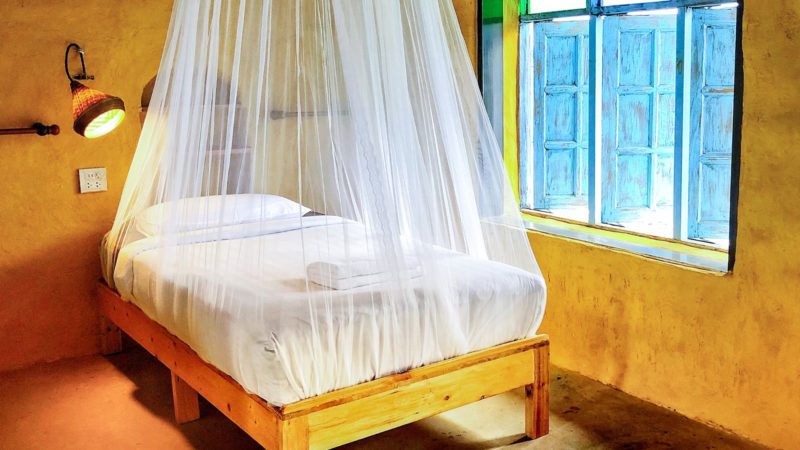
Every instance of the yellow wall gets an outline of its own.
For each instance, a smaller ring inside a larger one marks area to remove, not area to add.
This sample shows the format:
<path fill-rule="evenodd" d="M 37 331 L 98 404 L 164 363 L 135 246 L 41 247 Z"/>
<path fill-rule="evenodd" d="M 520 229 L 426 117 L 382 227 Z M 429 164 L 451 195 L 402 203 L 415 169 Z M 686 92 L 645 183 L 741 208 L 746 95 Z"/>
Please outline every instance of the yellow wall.
<path fill-rule="evenodd" d="M 480 0 L 452 0 L 461 29 L 468 50 L 474 67 L 477 69 L 477 51 L 478 47 L 477 32 L 477 6 Z"/>
<path fill-rule="evenodd" d="M 519 187 L 518 126 L 518 97 L 516 81 L 519 63 L 518 53 L 519 39 L 519 0 L 503 0 L 503 76 L 504 80 L 503 93 L 503 128 L 504 162 L 508 175 L 510 184 L 515 187 L 514 190 L 517 200 L 519 200 Z"/>
<path fill-rule="evenodd" d="M 531 233 L 529 238 L 548 281 L 549 301 L 542 331 L 552 335 L 552 363 L 577 371 L 694 418 L 717 425 L 772 446 L 797 449 L 800 444 L 800 207 L 800 127 L 800 94 L 792 84 L 800 78 L 800 3 L 795 0 L 775 0 L 767 7 L 756 0 L 748 0 L 744 22 L 745 86 L 742 165 L 737 263 L 734 273 L 721 277 L 547 235 Z"/>
<path fill-rule="evenodd" d="M 140 133 L 138 110 L 141 91 L 157 70 L 170 17 L 172 0 L 145 0 L 114 2 L 113 8 L 107 0 L 85 0 L 77 3 L 65 0 L 0 1 L 0 79 L 4 82 L 0 95 L 0 128 L 26 126 L 36 121 L 60 124 L 63 134 L 54 137 L 0 136 L 0 167 L 5 168 L 0 187 L 0 371 L 67 357 L 95 353 L 98 349 L 97 311 L 93 301 L 93 285 L 100 276 L 97 248 L 102 234 L 110 228 L 127 171 Z M 86 84 L 123 98 L 129 114 L 121 128 L 107 136 L 91 142 L 71 132 L 70 89 L 63 70 L 64 49 L 73 40 L 85 48 L 89 72 L 97 77 Z M 77 194 L 77 168 L 107 166 L 110 187 L 106 193 Z M 477 39 L 475 10 L 478 0 L 454 0 L 474 65 Z"/>
<path fill-rule="evenodd" d="M 768 9 L 751 0 L 745 19 L 746 85 L 738 263 L 734 274 L 722 278 L 558 238 L 532 233 L 530 239 L 549 282 L 549 305 L 543 330 L 552 335 L 554 363 L 583 373 L 701 420 L 712 422 L 768 444 L 789 448 L 800 441 L 800 272 L 797 261 L 800 254 L 800 162 L 796 148 L 800 134 L 795 124 L 800 106 L 800 94 L 786 83 L 800 78 L 798 49 L 800 6 L 795 0 L 772 0 Z M 92 285 L 99 276 L 97 245 L 103 232 L 109 229 L 139 131 L 136 110 L 141 89 L 155 72 L 169 19 L 170 0 L 116 1 L 112 9 L 106 0 L 63 1 L 28 1 L 0 2 L 0 79 L 4 80 L 0 101 L 0 127 L 25 125 L 36 120 L 58 123 L 64 129 L 61 137 L 0 137 L 0 165 L 4 170 L 0 192 L 0 370 L 76 355 L 97 351 L 96 311 L 92 299 Z M 91 85 L 123 97 L 131 113 L 122 128 L 98 141 L 88 141 L 70 132 L 69 92 L 62 68 L 63 50 L 72 39 L 86 47 L 89 70 L 98 77 Z M 109 171 L 109 193 L 77 195 L 76 168 L 106 165 Z M 475 0 L 454 0 L 471 52 L 475 51 Z"/>
<path fill-rule="evenodd" d="M 98 349 L 97 314 L 92 295 L 94 282 L 100 277 L 97 246 L 103 233 L 109 229 L 139 134 L 138 107 L 141 89 L 157 70 L 171 10 L 171 0 L 110 1 L 106 0 L 57 1 L 53 0 L 0 1 L 0 128 L 26 126 L 36 121 L 60 124 L 63 133 L 56 137 L 0 136 L 0 167 L 4 168 L 0 185 L 0 370 L 71 356 L 95 353 Z M 86 84 L 124 98 L 129 114 L 121 128 L 107 136 L 91 142 L 71 131 L 71 97 L 63 66 L 64 50 L 71 40 L 85 47 L 87 68 L 97 79 Z M 77 193 L 77 168 L 107 166 L 109 181 L 109 192 L 81 195 Z"/>

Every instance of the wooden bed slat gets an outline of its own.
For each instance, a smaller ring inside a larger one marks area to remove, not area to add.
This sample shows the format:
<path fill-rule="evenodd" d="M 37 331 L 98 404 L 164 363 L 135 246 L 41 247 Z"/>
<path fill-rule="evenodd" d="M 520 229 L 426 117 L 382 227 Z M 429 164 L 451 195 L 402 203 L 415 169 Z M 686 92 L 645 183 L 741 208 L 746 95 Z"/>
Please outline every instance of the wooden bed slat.
<path fill-rule="evenodd" d="M 248 393 L 232 378 L 201 359 L 190 347 L 147 316 L 135 305 L 124 300 L 103 282 L 97 286 L 101 313 L 146 349 L 171 370 L 176 420 L 181 423 L 199 418 L 198 394 L 205 398 L 265 448 L 281 450 L 319 449 L 337 446 L 523 386 L 526 387 L 525 433 L 532 438 L 540 437 L 548 432 L 548 389 L 549 339 L 543 335 L 490 348 L 296 402 L 279 408 L 271 405 L 259 397 Z"/>
<path fill-rule="evenodd" d="M 123 350 L 122 333 L 115 323 L 105 317 L 101 317 L 101 330 L 100 334 L 101 344 L 101 354 L 105 355 L 109 355 L 121 352 Z"/>
<path fill-rule="evenodd" d="M 525 386 L 526 397 L 525 402 L 525 427 L 526 435 L 532 439 L 536 439 L 549 433 L 549 346 L 541 346 L 536 349 L 534 355 L 534 382 Z"/>
<path fill-rule="evenodd" d="M 279 418 L 276 411 L 259 397 L 246 393 L 240 385 L 227 375 L 202 360 L 191 348 L 147 316 L 136 306 L 120 298 L 118 294 L 103 283 L 98 288 L 101 313 L 116 324 L 127 334 L 165 365 L 173 372 L 263 446 L 269 449 L 277 449 L 278 424 Z"/>
<path fill-rule="evenodd" d="M 284 450 L 305 450 L 310 448 L 309 443 L 309 430 L 307 417 L 302 417 L 281 421 L 279 425 L 279 434 L 278 438 L 279 444 L 279 449 Z"/>
<path fill-rule="evenodd" d="M 548 345 L 547 336 L 541 335 L 529 339 L 507 343 L 487 349 L 413 369 L 399 374 L 389 375 L 375 380 L 306 399 L 278 408 L 284 417 L 291 417 L 309 413 L 366 397 L 388 390 L 400 388 L 406 385 L 462 369 L 496 359 Z"/>
<path fill-rule="evenodd" d="M 401 389 L 392 389 L 317 412 L 308 416 L 312 448 L 329 448 L 337 446 L 441 413 L 525 385 L 533 378 L 533 357 L 531 352 L 522 352 L 437 376 L 410 384 Z"/>
<path fill-rule="evenodd" d="M 177 375 L 173 372 L 171 372 L 172 393 L 175 418 L 177 423 L 181 424 L 197 420 L 200 416 L 199 401 L 199 397 L 197 392 Z"/>

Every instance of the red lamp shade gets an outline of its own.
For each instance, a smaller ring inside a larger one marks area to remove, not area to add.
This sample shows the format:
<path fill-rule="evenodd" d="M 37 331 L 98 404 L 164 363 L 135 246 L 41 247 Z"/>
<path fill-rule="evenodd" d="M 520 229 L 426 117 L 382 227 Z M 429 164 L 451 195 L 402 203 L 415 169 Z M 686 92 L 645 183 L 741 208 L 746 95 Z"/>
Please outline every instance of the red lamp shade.
<path fill-rule="evenodd" d="M 72 105 L 74 124 L 73 128 L 79 134 L 88 138 L 96 138 L 104 135 L 112 131 L 121 123 L 125 116 L 124 102 L 118 97 L 110 96 L 100 91 L 88 87 L 78 82 L 71 79 Z"/>

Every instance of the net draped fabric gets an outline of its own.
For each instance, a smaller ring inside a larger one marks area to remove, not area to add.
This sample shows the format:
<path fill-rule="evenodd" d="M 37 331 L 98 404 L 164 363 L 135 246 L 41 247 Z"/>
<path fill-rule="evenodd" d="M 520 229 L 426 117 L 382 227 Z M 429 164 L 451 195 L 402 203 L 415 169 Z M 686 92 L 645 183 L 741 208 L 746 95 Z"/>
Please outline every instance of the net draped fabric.
<path fill-rule="evenodd" d="M 150 105 L 114 223 L 101 252 L 106 280 L 124 296 L 249 390 L 278 405 L 483 348 L 533 335 L 541 322 L 545 301 L 545 284 L 530 246 L 450 0 L 176 0 Z"/>

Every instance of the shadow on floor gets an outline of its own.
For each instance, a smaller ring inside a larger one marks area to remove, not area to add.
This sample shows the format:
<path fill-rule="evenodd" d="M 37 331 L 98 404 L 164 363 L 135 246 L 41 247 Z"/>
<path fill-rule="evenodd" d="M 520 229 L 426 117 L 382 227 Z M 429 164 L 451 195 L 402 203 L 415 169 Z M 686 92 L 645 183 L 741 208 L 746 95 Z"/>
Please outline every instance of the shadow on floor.
<path fill-rule="evenodd" d="M 132 396 L 135 400 L 154 414 L 180 431 L 190 443 L 192 448 L 201 450 L 262 449 L 257 443 L 214 407 L 201 397 L 201 417 L 196 421 L 180 425 L 174 421 L 170 375 L 170 371 L 142 348 L 135 346 L 121 353 L 105 357 L 118 370 L 136 386 Z"/>
<path fill-rule="evenodd" d="M 169 370 L 140 348 L 135 347 L 120 354 L 105 358 L 97 356 L 57 362 L 0 375 L 0 448 L 29 449 L 53 448 L 86 450 L 139 448 L 180 450 L 187 449 L 258 449 L 256 443 L 206 401 L 201 404 L 202 417 L 194 422 L 178 426 L 173 419 Z M 535 442 L 524 437 L 524 393 L 519 390 L 494 397 L 344 446 L 348 450 L 472 450 L 496 448 L 548 450 L 661 449 L 765 449 L 760 446 L 690 420 L 678 414 L 640 400 L 578 374 L 553 367 L 551 371 L 551 433 Z"/>
<path fill-rule="evenodd" d="M 605 449 L 639 450 L 678 449 L 700 449 L 763 450 L 768 448 L 743 439 L 735 435 L 701 424 L 675 412 L 644 401 L 608 386 L 566 370 L 555 368 L 551 373 L 551 405 L 550 409 L 551 433 L 537 442 L 536 448 Z"/>
<path fill-rule="evenodd" d="M 262 448 L 207 401 L 201 399 L 201 418 L 195 422 L 179 425 L 174 422 L 171 399 L 170 374 L 168 369 L 139 347 L 135 346 L 122 353 L 105 358 L 136 387 L 132 394 L 134 399 L 153 414 L 180 431 L 191 444 L 192 448 L 203 450 L 230 449 L 257 449 Z M 495 448 L 526 438 L 519 433 L 497 439 L 480 439 L 471 431 L 459 426 L 458 421 L 448 420 L 447 416 L 455 413 L 446 413 L 343 446 L 341 450 L 368 450 L 373 449 L 396 450 L 430 450 L 441 449 L 464 450 L 479 450 Z M 465 415 L 476 415 L 480 412 L 468 410 L 459 412 Z M 519 407 L 524 408 L 520 400 Z"/>

